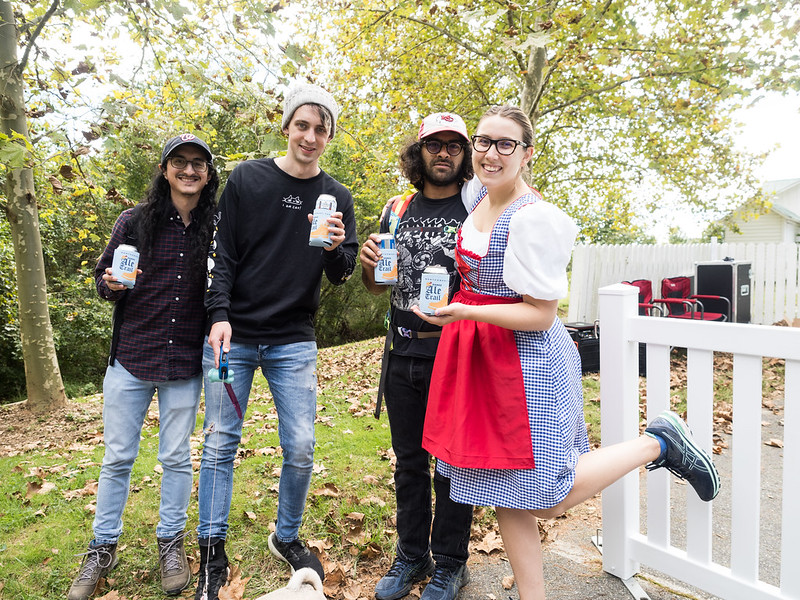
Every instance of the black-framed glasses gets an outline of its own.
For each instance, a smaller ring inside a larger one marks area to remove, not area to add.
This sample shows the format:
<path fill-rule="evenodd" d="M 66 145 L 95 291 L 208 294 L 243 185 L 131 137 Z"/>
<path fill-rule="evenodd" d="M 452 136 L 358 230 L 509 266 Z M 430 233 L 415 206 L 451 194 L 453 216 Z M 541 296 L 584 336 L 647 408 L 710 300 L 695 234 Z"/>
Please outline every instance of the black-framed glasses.
<path fill-rule="evenodd" d="M 439 154 L 443 148 L 446 148 L 447 153 L 451 156 L 456 156 L 460 154 L 464 147 L 464 143 L 455 141 L 448 142 L 446 143 L 439 140 L 423 140 L 421 143 L 431 155 L 435 155 Z"/>
<path fill-rule="evenodd" d="M 526 148 L 530 145 L 520 141 L 506 138 L 496 139 L 492 139 L 484 136 L 474 135 L 471 139 L 474 150 L 478 152 L 485 153 L 494 145 L 498 153 L 502 155 L 512 155 L 518 146 Z"/>
<path fill-rule="evenodd" d="M 182 170 L 186 168 L 188 164 L 191 164 L 195 172 L 201 173 L 207 171 L 209 167 L 209 162 L 199 159 L 188 160 L 185 158 L 178 156 L 170 156 L 167 160 L 172 167 L 178 170 Z"/>

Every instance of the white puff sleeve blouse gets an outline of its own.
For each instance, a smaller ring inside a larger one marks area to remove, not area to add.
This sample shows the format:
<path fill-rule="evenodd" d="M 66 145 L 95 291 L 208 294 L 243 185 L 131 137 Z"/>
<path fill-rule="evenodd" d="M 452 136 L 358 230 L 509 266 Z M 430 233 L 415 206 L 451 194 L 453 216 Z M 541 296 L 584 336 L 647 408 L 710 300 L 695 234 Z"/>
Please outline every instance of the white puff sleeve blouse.
<path fill-rule="evenodd" d="M 568 292 L 567 268 L 578 231 L 576 224 L 564 211 L 547 201 L 541 200 L 519 209 L 510 219 L 508 243 L 504 258 L 503 278 L 507 286 L 519 294 L 526 295 L 542 300 L 556 300 L 566 297 Z"/>

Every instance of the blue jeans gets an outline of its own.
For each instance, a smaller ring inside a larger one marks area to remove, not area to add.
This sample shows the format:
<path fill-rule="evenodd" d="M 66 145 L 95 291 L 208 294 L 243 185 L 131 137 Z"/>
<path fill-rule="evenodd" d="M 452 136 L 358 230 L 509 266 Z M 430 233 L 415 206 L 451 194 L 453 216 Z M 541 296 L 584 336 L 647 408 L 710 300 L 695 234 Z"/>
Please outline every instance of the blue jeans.
<path fill-rule="evenodd" d="M 396 464 L 394 477 L 397 508 L 397 555 L 413 562 L 432 554 L 438 566 L 459 566 L 467 561 L 473 509 L 471 505 L 460 504 L 450 498 L 450 480 L 436 472 L 433 477 L 433 486 L 435 493 L 435 514 L 432 510 L 430 454 L 421 446 L 423 429 L 434 359 L 397 355 L 392 353 L 387 364 L 385 397 Z"/>
<path fill-rule="evenodd" d="M 259 366 L 267 381 L 278 413 L 278 430 L 283 457 L 279 488 L 276 535 L 280 541 L 289 542 L 297 538 L 312 474 L 315 439 L 314 428 L 316 413 L 316 342 L 311 341 L 279 345 L 259 345 L 231 343 L 228 356 L 229 368 L 234 374 L 233 389 L 244 417 L 255 371 Z M 199 522 L 197 530 L 199 538 L 226 538 L 232 494 L 233 465 L 242 433 L 243 420 L 238 417 L 233 405 L 221 383 L 208 381 L 207 373 L 214 365 L 213 349 L 206 343 L 204 352 L 205 392 L 204 444 L 199 481 Z"/>
<path fill-rule="evenodd" d="M 159 444 L 158 459 L 163 468 L 159 519 L 155 534 L 160 538 L 173 537 L 184 530 L 192 486 L 192 468 L 190 456 L 190 437 L 195 428 L 202 381 L 201 375 L 188 379 L 154 382 L 137 379 L 116 360 L 114 365 L 107 368 L 103 384 L 104 402 L 103 413 L 105 450 L 99 479 L 96 511 L 93 526 L 95 541 L 99 543 L 116 543 L 123 529 L 122 514 L 128 498 L 132 467 L 138 454 L 142 427 L 154 394 L 158 389 L 159 423 Z"/>

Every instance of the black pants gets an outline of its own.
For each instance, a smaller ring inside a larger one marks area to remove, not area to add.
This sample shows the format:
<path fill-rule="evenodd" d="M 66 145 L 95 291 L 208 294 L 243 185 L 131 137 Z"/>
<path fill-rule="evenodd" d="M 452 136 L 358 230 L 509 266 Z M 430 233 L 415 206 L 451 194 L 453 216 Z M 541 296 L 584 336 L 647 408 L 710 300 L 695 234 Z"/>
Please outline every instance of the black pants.
<path fill-rule="evenodd" d="M 385 396 L 393 447 L 396 456 L 395 485 L 397 509 L 398 555 L 407 560 L 423 559 L 430 551 L 439 566 L 457 566 L 467 561 L 473 506 L 454 502 L 449 496 L 450 481 L 437 473 L 433 477 L 436 505 L 432 516 L 430 457 L 421 445 L 424 420 L 434 359 L 400 356 L 391 354 L 387 367 Z"/>

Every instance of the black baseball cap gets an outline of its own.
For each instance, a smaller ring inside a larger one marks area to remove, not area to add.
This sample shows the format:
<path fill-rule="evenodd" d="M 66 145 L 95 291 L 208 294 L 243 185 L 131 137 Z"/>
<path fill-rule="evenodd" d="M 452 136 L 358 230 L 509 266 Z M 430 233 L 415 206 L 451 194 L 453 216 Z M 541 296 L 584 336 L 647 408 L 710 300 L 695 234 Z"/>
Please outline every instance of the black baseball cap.
<path fill-rule="evenodd" d="M 189 133 L 184 133 L 168 140 L 164 146 L 161 157 L 160 164 L 164 165 L 167 157 L 179 146 L 187 144 L 192 144 L 197 146 L 205 152 L 208 161 L 212 161 L 213 157 L 208 145 L 204 141 L 193 134 Z"/>

